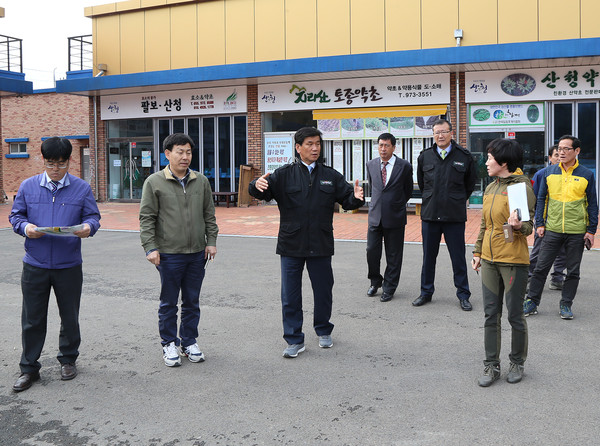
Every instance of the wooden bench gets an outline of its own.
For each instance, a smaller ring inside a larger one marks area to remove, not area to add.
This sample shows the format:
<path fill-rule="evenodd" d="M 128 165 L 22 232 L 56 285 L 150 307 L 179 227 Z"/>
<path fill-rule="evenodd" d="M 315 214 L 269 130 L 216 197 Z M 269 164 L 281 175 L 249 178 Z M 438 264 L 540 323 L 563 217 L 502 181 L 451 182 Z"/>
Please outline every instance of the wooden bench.
<path fill-rule="evenodd" d="M 218 206 L 218 203 L 223 201 L 226 203 L 226 207 L 229 208 L 230 202 L 233 203 L 237 202 L 238 192 L 212 192 L 213 197 L 215 205 L 216 206 Z"/>
<path fill-rule="evenodd" d="M 421 212 L 422 198 L 412 198 L 408 200 L 407 205 L 410 206 L 414 205 L 415 207 L 415 214 L 419 217 Z"/>

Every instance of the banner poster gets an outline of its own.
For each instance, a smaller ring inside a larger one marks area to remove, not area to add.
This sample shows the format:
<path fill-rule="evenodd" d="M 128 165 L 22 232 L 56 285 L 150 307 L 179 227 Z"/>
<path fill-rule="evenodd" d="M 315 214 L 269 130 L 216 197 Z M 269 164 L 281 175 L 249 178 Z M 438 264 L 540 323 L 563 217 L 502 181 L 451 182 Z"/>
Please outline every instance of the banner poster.
<path fill-rule="evenodd" d="M 424 138 L 416 138 L 411 142 L 413 142 L 412 147 L 412 155 L 413 177 L 413 183 L 417 183 L 417 167 L 418 163 L 417 161 L 420 154 L 423 150 L 424 142 Z"/>
<path fill-rule="evenodd" d="M 335 140 L 337 141 L 333 141 L 333 168 L 339 172 L 343 174 L 343 141 L 339 140 Z"/>
<path fill-rule="evenodd" d="M 364 118 L 364 124 L 365 130 L 364 134 L 365 138 L 377 138 L 381 134 L 385 132 L 389 132 L 389 118 Z"/>
<path fill-rule="evenodd" d="M 471 127 L 508 126 L 544 126 L 545 116 L 544 103 L 506 103 L 502 104 L 469 104 L 469 124 Z"/>
<path fill-rule="evenodd" d="M 341 124 L 339 119 L 329 119 L 325 120 L 317 120 L 317 127 L 322 133 L 323 139 L 339 139 L 341 135 Z"/>
<path fill-rule="evenodd" d="M 378 146 L 378 140 L 372 140 L 372 150 L 371 159 L 373 159 L 379 157 Z"/>
<path fill-rule="evenodd" d="M 433 137 L 433 123 L 440 118 L 438 115 L 433 116 L 415 117 L 415 137 Z"/>
<path fill-rule="evenodd" d="M 397 138 L 413 137 L 415 132 L 415 117 L 393 117 L 389 119 L 390 129 L 390 133 Z"/>
<path fill-rule="evenodd" d="M 360 138 L 364 138 L 364 119 L 360 118 L 356 119 L 341 119 L 341 128 L 342 126 L 341 134 L 342 138 L 347 139 Z"/>
<path fill-rule="evenodd" d="M 265 173 L 272 173 L 278 168 L 293 161 L 294 157 L 294 150 L 293 137 L 294 133 L 288 132 L 279 132 L 275 133 L 264 133 L 265 167 Z"/>
<path fill-rule="evenodd" d="M 363 180 L 363 168 L 364 164 L 363 155 L 363 144 L 362 140 L 352 140 L 352 180 Z"/>

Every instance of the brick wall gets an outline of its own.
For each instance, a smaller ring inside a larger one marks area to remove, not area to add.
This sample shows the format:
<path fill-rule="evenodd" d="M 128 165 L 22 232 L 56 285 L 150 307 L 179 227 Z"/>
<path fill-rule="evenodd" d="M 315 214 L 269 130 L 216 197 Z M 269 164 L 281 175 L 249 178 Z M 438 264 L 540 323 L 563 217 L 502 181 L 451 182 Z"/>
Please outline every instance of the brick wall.
<path fill-rule="evenodd" d="M 89 121 L 90 143 L 90 168 L 92 174 L 90 183 L 98 201 L 107 201 L 107 195 L 106 148 L 106 138 L 105 123 L 100 118 L 101 111 L 100 108 L 100 98 L 97 99 L 96 109 L 97 121 L 97 126 L 96 131 L 98 140 L 94 142 L 94 104 L 93 97 L 89 97 Z M 96 184 L 96 163 L 95 156 L 97 152 L 98 157 L 97 168 L 98 166 L 98 191 L 95 190 Z M 97 151 L 95 149 L 97 146 Z"/>
<path fill-rule="evenodd" d="M 467 148 L 467 106 L 465 102 L 465 73 L 461 72 L 459 75 L 459 95 L 460 107 L 458 120 L 459 124 L 459 135 L 455 133 L 454 139 L 463 147 Z M 450 73 L 450 120 L 455 130 L 456 130 L 456 73 Z"/>
<path fill-rule="evenodd" d="M 0 116 L 2 117 L 1 150 L 2 155 L 1 172 L 4 190 L 10 198 L 15 195 L 21 182 L 27 178 L 43 171 L 43 163 L 41 153 L 42 137 L 74 135 L 89 135 L 88 106 L 88 97 L 53 93 L 42 93 L 19 97 L 15 96 L 3 98 L 0 104 Z M 9 144 L 4 141 L 8 138 L 29 138 L 27 145 L 28 158 L 7 159 L 4 155 L 9 152 Z M 69 170 L 71 174 L 81 177 L 81 150 L 90 144 L 89 140 L 69 140 L 73 146 L 72 159 Z"/>
<path fill-rule="evenodd" d="M 263 160 L 262 139 L 262 130 L 261 115 L 258 110 L 258 93 L 256 85 L 249 85 L 247 90 L 248 110 L 247 116 L 248 122 L 248 146 L 247 150 L 248 156 L 248 163 L 254 166 L 257 171 L 255 172 L 262 172 L 264 164 Z"/>

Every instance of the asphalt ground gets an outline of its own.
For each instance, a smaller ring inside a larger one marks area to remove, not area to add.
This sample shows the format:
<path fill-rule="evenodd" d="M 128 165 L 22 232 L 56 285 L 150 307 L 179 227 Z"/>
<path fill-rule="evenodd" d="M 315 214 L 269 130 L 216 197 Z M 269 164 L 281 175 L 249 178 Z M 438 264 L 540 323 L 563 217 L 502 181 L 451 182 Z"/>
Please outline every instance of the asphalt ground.
<path fill-rule="evenodd" d="M 205 363 L 193 364 L 186 360 L 178 369 L 163 366 L 157 322 L 159 275 L 145 259 L 136 232 L 102 231 L 84 242 L 84 286 L 81 311 L 82 342 L 78 376 L 73 381 L 61 382 L 57 354 L 59 321 L 55 303 L 51 300 L 47 340 L 42 357 L 42 379 L 29 390 L 16 394 L 11 388 L 19 373 L 22 239 L 7 228 L 0 231 L 0 319 L 4 337 L 0 351 L 0 445 L 474 445 L 483 444 L 534 445 L 597 444 L 600 433 L 599 381 L 597 376 L 600 303 L 598 299 L 600 257 L 598 251 L 585 252 L 580 286 L 573 310 L 576 319 L 564 322 L 558 315 L 559 291 L 545 291 L 538 315 L 529 317 L 529 354 L 522 383 L 509 385 L 504 379 L 508 370 L 509 324 L 503 319 L 502 379 L 489 388 L 479 388 L 475 382 L 483 369 L 483 314 L 479 276 L 470 270 L 473 312 L 461 312 L 452 283 L 450 261 L 445 248 L 441 248 L 433 303 L 415 309 L 410 303 L 419 293 L 421 245 L 406 244 L 401 284 L 393 300 L 385 304 L 367 296 L 365 242 L 336 241 L 332 349 L 320 349 L 311 327 L 312 307 L 310 284 L 305 276 L 305 327 L 307 350 L 295 359 L 283 359 L 280 299 L 280 268 L 273 238 L 220 236 L 217 259 L 209 265 L 201 296 L 200 345 L 206 356 Z"/>

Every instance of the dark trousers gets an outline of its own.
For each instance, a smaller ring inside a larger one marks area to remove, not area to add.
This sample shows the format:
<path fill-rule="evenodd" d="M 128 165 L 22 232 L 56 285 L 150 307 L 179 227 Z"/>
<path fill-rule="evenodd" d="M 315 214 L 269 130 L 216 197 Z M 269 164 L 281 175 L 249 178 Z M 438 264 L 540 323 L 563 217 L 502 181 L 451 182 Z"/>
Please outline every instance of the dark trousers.
<path fill-rule="evenodd" d="M 366 251 L 367 255 L 368 275 L 372 286 L 381 287 L 385 293 L 394 294 L 398 285 L 402 266 L 405 229 L 405 225 L 398 228 L 384 228 L 380 226 L 369 226 L 367 236 L 367 244 Z M 386 265 L 386 269 L 383 277 L 380 272 L 380 266 L 382 253 L 383 243 L 385 244 Z"/>
<path fill-rule="evenodd" d="M 45 269 L 23 263 L 21 283 L 23 297 L 22 314 L 22 342 L 23 350 L 20 362 L 21 373 L 31 373 L 39 370 L 42 366 L 38 361 L 44 345 L 47 329 L 47 319 L 50 291 L 54 291 L 61 321 L 59 336 L 59 353 L 57 357 L 60 363 L 75 363 L 79 353 L 78 349 L 81 341 L 79 323 L 79 312 L 83 278 L 81 265 L 63 269 Z"/>
<path fill-rule="evenodd" d="M 284 338 L 288 344 L 300 344 L 304 342 L 304 334 L 302 330 L 303 321 L 302 298 L 302 276 L 305 263 L 306 264 L 313 292 L 314 302 L 314 312 L 313 325 L 317 336 L 330 335 L 334 327 L 330 321 L 332 310 L 332 292 L 334 281 L 331 263 L 331 256 L 319 257 L 295 257 L 281 256 L 281 292 Z"/>
<path fill-rule="evenodd" d="M 160 303 L 158 313 L 161 342 L 163 346 L 173 342 L 184 347 L 195 344 L 198 336 L 198 327 L 200 316 L 199 296 L 205 273 L 204 264 L 204 251 L 198 253 L 188 254 L 160 254 L 160 263 L 157 267 L 160 274 L 161 284 Z M 178 338 L 177 327 L 178 300 L 181 291 L 181 317 Z"/>
<path fill-rule="evenodd" d="M 428 297 L 433 296 L 435 289 L 434 284 L 436 263 L 442 235 L 443 234 L 451 260 L 453 271 L 454 284 L 457 290 L 457 297 L 460 299 L 469 299 L 471 295 L 468 282 L 466 261 L 465 256 L 466 251 L 465 244 L 465 223 L 461 222 L 455 223 L 422 221 L 423 257 L 423 261 L 421 277 L 421 295 Z"/>
<path fill-rule="evenodd" d="M 565 277 L 564 271 L 566 267 L 566 253 L 563 245 L 560 250 L 554 262 L 554 267 L 551 276 L 551 280 L 553 283 L 562 284 Z M 529 275 L 529 279 L 533 274 L 535 267 L 536 267 L 543 238 L 540 238 L 534 229 L 534 242 L 530 256 Z"/>
<path fill-rule="evenodd" d="M 563 305 L 571 306 L 577 291 L 578 285 L 580 278 L 580 267 L 584 246 L 584 234 L 568 234 L 558 233 L 546 230 L 543 238 L 539 257 L 530 282 L 529 292 L 528 296 L 535 304 L 539 306 L 545 282 L 548 274 L 554 262 L 563 246 L 566 254 L 566 267 L 567 273 L 564 279 L 560 304 Z"/>
<path fill-rule="evenodd" d="M 528 266 L 503 265 L 482 260 L 481 271 L 483 293 L 482 291 L 485 316 L 484 331 L 485 365 L 499 365 L 500 361 L 501 339 L 501 322 L 503 303 L 504 298 L 506 302 L 507 315 L 511 328 L 511 351 L 509 355 L 510 361 L 516 364 L 523 365 L 527 357 L 528 345 L 528 338 L 527 325 L 523 311 L 523 303 L 526 290 Z"/>

